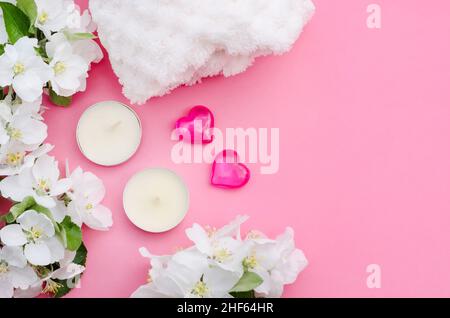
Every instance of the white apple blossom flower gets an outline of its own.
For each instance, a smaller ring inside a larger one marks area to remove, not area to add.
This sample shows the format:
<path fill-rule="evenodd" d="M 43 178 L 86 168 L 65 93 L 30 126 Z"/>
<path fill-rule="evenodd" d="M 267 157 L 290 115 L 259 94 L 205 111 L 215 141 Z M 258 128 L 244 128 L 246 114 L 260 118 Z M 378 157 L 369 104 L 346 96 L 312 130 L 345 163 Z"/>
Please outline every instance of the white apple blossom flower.
<path fill-rule="evenodd" d="M 75 4 L 73 0 L 35 0 L 37 8 L 37 18 L 35 22 L 35 26 L 43 32 L 47 38 L 51 36 L 52 32 L 58 32 L 67 27 L 71 15 L 75 9 Z"/>
<path fill-rule="evenodd" d="M 89 172 L 85 172 L 80 168 L 76 168 L 70 176 L 72 187 L 67 193 L 71 201 L 68 206 L 69 213 L 74 223 L 80 226 L 84 223 L 85 224 L 92 229 L 104 231 L 109 229 L 113 223 L 111 211 L 100 203 L 104 199 L 105 193 L 105 188 L 103 182 L 93 174 Z"/>
<path fill-rule="evenodd" d="M 5 99 L 5 100 L 11 108 L 12 112 L 12 114 L 19 116 L 19 115 L 23 116 L 26 115 L 30 116 L 35 119 L 42 121 L 43 119 L 42 115 L 43 111 L 42 100 L 42 96 L 36 100 L 32 102 L 28 102 L 22 101 L 18 102 L 16 99 L 13 103 L 9 100 Z"/>
<path fill-rule="evenodd" d="M 55 228 L 51 220 L 46 216 L 33 210 L 30 210 L 25 212 L 17 218 L 17 224 L 8 225 L 0 230 L 0 239 L 6 246 L 19 247 L 24 246 L 24 254 L 26 258 L 32 265 L 41 266 L 47 266 L 64 258 L 64 246 L 55 235 Z"/>
<path fill-rule="evenodd" d="M 14 298 L 33 298 L 37 297 L 41 294 L 43 289 L 42 286 L 43 283 L 41 279 L 38 279 L 37 281 L 27 288 L 17 288 L 14 292 Z"/>
<path fill-rule="evenodd" d="M 75 170 L 69 178 L 61 179 L 57 161 L 46 154 L 54 147 L 43 143 L 47 136 L 47 127 L 43 122 L 42 94 L 44 87 L 51 87 L 58 95 L 67 97 L 85 89 L 88 72 L 91 63 L 100 61 L 103 57 L 102 51 L 91 35 L 96 28 L 87 9 L 83 14 L 73 0 L 34 0 L 37 8 L 37 19 L 31 23 L 45 35 L 45 40 L 39 37 L 40 32 L 33 38 L 24 37 L 9 45 L 2 11 L 0 8 L 0 43 L 3 52 L 0 56 L 0 88 L 7 88 L 7 96 L 0 99 L 0 178 L 0 191 L 2 196 L 18 203 L 31 196 L 39 206 L 47 208 L 47 212 L 31 209 L 18 216 L 14 223 L 8 224 L 0 229 L 0 298 L 7 297 L 26 298 L 38 296 L 43 293 L 56 294 L 62 286 L 60 281 L 66 281 L 70 289 L 84 270 L 83 266 L 74 263 L 76 253 L 65 249 L 63 241 L 59 236 L 57 223 L 61 223 L 67 215 L 80 226 L 84 223 L 94 229 L 107 230 L 112 224 L 111 211 L 100 204 L 105 195 L 104 184 L 96 177 L 79 169 Z M 14 4 L 17 0 L 2 0 Z M 45 54 L 40 51 L 45 48 Z"/>
<path fill-rule="evenodd" d="M 68 209 L 64 201 L 58 200 L 57 199 L 55 207 L 49 209 L 53 220 L 58 223 L 62 223 L 65 218 L 68 214 Z"/>
<path fill-rule="evenodd" d="M 3 17 L 3 13 L 1 9 L 0 10 L 0 44 L 4 44 L 8 42 L 8 35 L 6 31 L 5 25 Z M 7 2 L 15 5 L 16 4 L 16 0 L 3 0 L 3 2 Z"/>
<path fill-rule="evenodd" d="M 139 288 L 131 297 L 137 298 L 171 297 L 180 298 L 223 298 L 230 297 L 229 292 L 235 284 L 239 281 L 240 277 L 238 274 L 225 270 L 219 267 L 210 266 L 208 261 L 204 255 L 198 251 L 190 249 L 176 253 L 167 263 L 165 268 L 160 269 L 157 276 L 151 276 L 151 282 Z"/>
<path fill-rule="evenodd" d="M 244 261 L 244 265 L 248 271 L 256 273 L 263 279 L 263 283 L 255 289 L 258 294 L 267 297 L 274 298 L 281 297 L 284 289 L 284 285 L 293 283 L 297 278 L 300 272 L 307 268 L 308 262 L 303 252 L 295 248 L 294 235 L 293 229 L 289 228 L 275 240 L 268 239 L 262 234 L 255 232 L 249 233 L 248 240 L 254 243 L 249 255 Z"/>
<path fill-rule="evenodd" d="M 14 294 L 14 290 L 18 288 L 22 289 L 26 289 L 37 281 L 38 277 L 32 268 L 28 266 L 21 247 L 16 247 L 6 246 L 0 249 L 0 298 L 11 298 Z"/>
<path fill-rule="evenodd" d="M 30 146 L 34 149 L 38 147 L 47 137 L 47 127 L 41 120 L 37 119 L 38 113 L 34 114 L 34 112 L 28 111 L 28 105 L 13 108 L 8 102 L 2 101 L 0 104 L 0 121 L 5 129 L 0 129 L 0 145 L 5 145 L 11 141 L 19 142 L 25 145 Z M 29 106 L 34 107 L 33 102 Z M 27 110 L 22 111 L 22 107 Z"/>
<path fill-rule="evenodd" d="M 22 144 L 13 142 L 6 145 L 0 147 L 0 176 L 11 176 L 19 174 L 24 170 L 33 166 L 37 158 L 41 157 L 49 152 L 53 149 L 53 145 L 45 144 L 39 147 L 35 150 L 31 151 L 27 150 L 30 149 Z"/>
<path fill-rule="evenodd" d="M 65 254 L 63 259 L 59 261 L 59 268 L 52 272 L 43 279 L 42 280 L 42 284 L 43 288 L 41 292 L 48 294 L 56 294 L 62 285 L 56 281 L 64 281 L 66 280 L 73 284 L 77 283 L 76 279 L 84 272 L 85 268 L 84 266 L 73 263 L 76 253 L 71 251 L 66 250 Z"/>
<path fill-rule="evenodd" d="M 43 293 L 47 293 L 54 294 L 62 287 L 60 283 L 55 280 L 67 280 L 71 283 L 75 284 L 77 283 L 76 279 L 84 272 L 85 268 L 86 267 L 73 263 L 76 253 L 66 250 L 63 259 L 58 262 L 59 268 L 54 271 L 47 274 L 46 277 L 39 279 L 34 283 L 27 288 L 23 289 L 19 288 L 15 290 L 14 295 L 15 298 L 33 298 L 38 296 Z"/>
<path fill-rule="evenodd" d="M 79 275 L 83 273 L 85 269 L 85 267 L 81 265 L 73 263 L 76 255 L 76 252 L 65 250 L 65 254 L 63 259 L 59 261 L 59 268 L 50 274 L 50 278 L 55 279 L 62 280 L 66 280 L 74 278 Z"/>
<path fill-rule="evenodd" d="M 72 46 L 62 33 L 56 33 L 50 37 L 50 41 L 47 43 L 46 48 L 47 53 L 51 60 L 49 65 L 52 69 L 52 75 L 50 80 L 53 90 L 59 95 L 68 97 L 85 88 L 85 81 L 89 67 L 85 60 L 81 56 L 74 54 Z"/>
<path fill-rule="evenodd" d="M 5 53 L 0 56 L 0 86 L 4 87 L 11 85 L 19 97 L 26 102 L 32 102 L 38 99 L 42 94 L 44 84 L 50 79 L 51 73 L 50 68 L 35 51 L 38 44 L 37 39 L 33 38 L 23 37 L 17 41 L 14 45 L 7 44 L 5 47 Z"/>
<path fill-rule="evenodd" d="M 186 230 L 186 234 L 189 239 L 194 242 L 195 246 L 199 251 L 207 256 L 210 262 L 224 269 L 237 273 L 240 277 L 243 273 L 243 269 L 242 262 L 247 256 L 251 245 L 241 240 L 228 235 L 223 235 L 220 230 L 216 232 L 207 233 L 205 229 L 198 224 L 194 224 L 193 227 Z"/>
<path fill-rule="evenodd" d="M 246 288 L 251 288 L 257 297 L 281 297 L 285 285 L 293 283 L 297 278 L 299 274 L 307 265 L 307 261 L 302 251 L 295 248 L 293 231 L 290 227 L 281 235 L 274 240 L 268 239 L 262 233 L 252 232 L 242 241 L 240 230 L 241 224 L 249 218 L 238 216 L 235 220 L 221 229 L 208 231 L 196 224 L 185 232 L 195 245 L 173 255 L 159 256 L 152 255 L 144 248 L 140 249 L 142 256 L 150 259 L 151 268 L 149 272 L 148 283 L 140 287 L 133 293 L 132 297 L 141 298 L 184 297 L 231 297 L 232 290 L 236 289 L 247 292 Z M 258 276 L 249 275 L 247 280 L 240 280 L 251 271 Z M 254 279 L 260 277 L 262 282 Z M 232 261 L 228 258 L 237 258 Z"/>
<path fill-rule="evenodd" d="M 97 29 L 97 25 L 93 22 L 90 14 L 88 10 L 85 10 L 82 14 L 79 9 L 74 11 L 72 20 L 74 21 L 63 31 L 68 39 L 72 44 L 74 53 L 84 58 L 87 64 L 96 63 L 100 62 L 104 56 L 102 51 L 100 47 L 97 42 L 92 39 L 73 39 L 72 34 L 84 34 L 93 33 Z"/>
<path fill-rule="evenodd" d="M 24 169 L 19 175 L 7 177 L 0 182 L 0 190 L 3 196 L 7 198 L 11 198 L 14 201 L 19 202 L 26 198 L 31 196 L 35 199 L 36 203 L 47 208 L 52 208 L 56 206 L 55 196 L 56 197 L 63 194 L 70 188 L 71 184 L 70 179 L 63 179 L 59 180 L 60 172 L 58 168 L 58 163 L 54 158 L 47 155 L 43 155 L 37 159 L 33 167 Z"/>

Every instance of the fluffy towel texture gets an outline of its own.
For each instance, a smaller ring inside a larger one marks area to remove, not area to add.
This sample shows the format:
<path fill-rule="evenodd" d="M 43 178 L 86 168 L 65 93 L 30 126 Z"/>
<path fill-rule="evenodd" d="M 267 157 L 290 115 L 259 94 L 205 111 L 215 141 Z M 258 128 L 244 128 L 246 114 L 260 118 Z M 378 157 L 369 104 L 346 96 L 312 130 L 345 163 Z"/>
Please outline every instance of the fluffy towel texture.
<path fill-rule="evenodd" d="M 258 56 L 285 53 L 290 49 L 313 14 L 314 6 L 311 0 L 90 0 L 90 7 L 94 20 L 98 25 L 99 36 L 109 55 L 113 67 L 123 87 L 123 94 L 134 103 L 142 104 L 152 97 L 166 94 L 176 87 L 184 84 L 191 85 L 199 82 L 201 78 L 222 74 L 226 76 L 235 75 L 246 70 Z"/>

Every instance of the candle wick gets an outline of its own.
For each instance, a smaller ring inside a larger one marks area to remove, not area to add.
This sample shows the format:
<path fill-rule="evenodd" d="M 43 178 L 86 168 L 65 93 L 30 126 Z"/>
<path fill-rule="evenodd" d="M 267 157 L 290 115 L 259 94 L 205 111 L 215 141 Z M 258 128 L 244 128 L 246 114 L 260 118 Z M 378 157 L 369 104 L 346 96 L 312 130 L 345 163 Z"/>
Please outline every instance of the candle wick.
<path fill-rule="evenodd" d="M 161 200 L 160 197 L 154 197 L 152 201 L 155 206 L 159 206 L 161 204 Z"/>
<path fill-rule="evenodd" d="M 117 122 L 113 124 L 110 128 L 112 130 L 114 130 L 119 127 L 122 123 L 122 121 L 117 121 Z"/>

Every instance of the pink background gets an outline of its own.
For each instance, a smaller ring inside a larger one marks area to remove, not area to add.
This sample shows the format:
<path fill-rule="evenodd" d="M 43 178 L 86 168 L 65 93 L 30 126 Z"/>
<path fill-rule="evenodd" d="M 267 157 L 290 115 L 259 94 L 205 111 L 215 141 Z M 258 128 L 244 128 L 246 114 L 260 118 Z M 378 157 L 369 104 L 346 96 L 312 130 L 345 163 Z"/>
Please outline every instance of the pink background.
<path fill-rule="evenodd" d="M 56 145 L 55 156 L 62 162 L 68 157 L 73 168 L 78 164 L 105 180 L 108 195 L 104 204 L 112 208 L 115 224 L 110 232 L 102 233 L 85 229 L 84 234 L 89 251 L 88 268 L 82 280 L 82 288 L 71 293 L 69 297 L 128 297 L 146 278 L 148 263 L 138 254 L 138 248 L 144 245 L 156 253 L 168 253 L 188 243 L 183 231 L 194 222 L 221 227 L 240 213 L 252 216 L 245 229 L 255 228 L 276 236 L 288 226 L 295 228 L 297 245 L 304 250 L 311 263 L 295 284 L 286 288 L 285 296 L 294 297 L 450 296 L 450 39 L 449 1 L 443 0 L 427 2 L 416 0 L 377 0 L 383 11 L 382 30 L 371 30 L 366 27 L 366 6 L 374 1 L 356 0 L 337 1 L 315 0 L 318 12 L 291 52 L 285 56 L 262 58 L 243 75 L 227 79 L 220 77 L 207 80 L 201 85 L 178 89 L 168 96 L 151 100 L 147 105 L 135 108 L 143 121 L 144 131 L 143 143 L 137 155 L 127 164 L 114 168 L 103 168 L 88 162 L 78 150 L 75 139 L 77 121 L 84 110 L 95 102 L 112 99 L 126 102 L 107 58 L 92 69 L 87 93 L 76 95 L 74 105 L 68 109 L 52 107 L 45 116 L 49 125 L 50 141 Z M 272 127 L 281 129 L 281 164 L 279 173 L 271 176 L 259 175 L 259 166 L 251 165 L 253 176 L 247 188 L 236 191 L 219 190 L 209 185 L 210 165 L 173 165 L 170 156 L 171 147 L 170 134 L 174 121 L 195 104 L 207 104 L 215 113 L 218 127 Z M 134 173 L 149 167 L 168 167 L 179 173 L 190 186 L 192 205 L 183 224 L 167 234 L 151 235 L 138 230 L 127 220 L 122 207 L 122 192 L 127 181 Z M 379 264 L 382 270 L 382 289 L 368 289 L 366 285 L 366 265 Z M 79 0 L 83 8 L 88 2 Z"/>

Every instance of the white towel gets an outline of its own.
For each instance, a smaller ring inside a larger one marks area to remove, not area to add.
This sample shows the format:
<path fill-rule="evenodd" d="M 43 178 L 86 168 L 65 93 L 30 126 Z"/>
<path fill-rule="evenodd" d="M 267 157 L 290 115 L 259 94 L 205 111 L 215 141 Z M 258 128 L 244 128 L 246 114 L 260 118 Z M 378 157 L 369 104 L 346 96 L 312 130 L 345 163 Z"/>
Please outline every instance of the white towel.
<path fill-rule="evenodd" d="M 183 84 L 190 85 L 198 83 L 202 78 L 217 75 L 232 76 L 244 71 L 251 65 L 256 57 L 271 54 L 280 54 L 288 52 L 297 39 L 305 25 L 313 15 L 315 8 L 311 0 L 90 0 L 90 7 L 94 20 L 98 25 L 99 36 L 108 53 L 114 70 L 123 86 L 123 93 L 133 103 L 143 104 L 150 98 L 163 95 Z"/>

